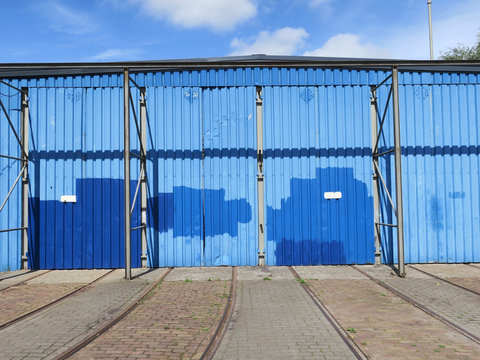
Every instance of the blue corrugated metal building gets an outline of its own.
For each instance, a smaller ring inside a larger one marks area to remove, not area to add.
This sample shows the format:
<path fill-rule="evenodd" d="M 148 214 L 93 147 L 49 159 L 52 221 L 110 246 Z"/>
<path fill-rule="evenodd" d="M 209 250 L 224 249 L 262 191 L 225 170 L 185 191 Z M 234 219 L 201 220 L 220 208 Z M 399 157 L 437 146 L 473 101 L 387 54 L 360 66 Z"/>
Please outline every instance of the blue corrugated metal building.
<path fill-rule="evenodd" d="M 148 267 L 177 266 L 257 265 L 263 250 L 266 265 L 366 264 L 375 262 L 374 193 L 372 159 L 371 89 L 390 76 L 389 62 L 335 59 L 254 56 L 250 57 L 130 64 L 132 83 L 146 89 L 147 139 L 147 219 L 143 219 L 138 205 L 131 214 L 132 228 L 146 222 Z M 28 264 L 32 269 L 115 268 L 125 265 L 124 227 L 123 80 L 118 64 L 11 66 L 1 69 L 0 99 L 6 111 L 0 113 L 0 154 L 9 156 L 0 158 L 0 202 L 6 197 L 21 170 L 21 151 L 9 121 L 19 132 L 21 120 L 21 91 L 28 91 L 29 108 L 28 177 Z M 480 262 L 480 85 L 479 64 L 420 63 L 399 65 L 399 100 L 401 139 L 405 259 L 407 263 L 446 262 Z M 0 271 L 18 270 L 22 263 L 22 231 L 0 232 Z M 0 213 L 0 230 L 22 228 L 21 178 Z M 397 262 L 396 228 L 381 227 L 381 262 Z M 389 153 L 378 162 L 389 192 L 395 197 L 394 155 Z M 132 230 L 132 267 L 141 266 L 141 232 Z M 383 222 L 396 222 L 384 189 L 380 189 L 380 211 Z M 378 151 L 387 151 L 393 144 L 393 124 L 386 120 Z M 138 160 L 131 158 L 131 195 L 134 199 L 140 167 Z M 376 90 L 379 108 L 387 104 L 390 80 Z M 140 146 L 133 120 L 131 124 L 131 152 L 140 154 Z M 139 93 L 132 84 L 132 105 L 138 115 Z M 326 193 L 341 192 L 341 199 L 326 200 Z M 75 195 L 77 202 L 61 202 L 63 195 Z M 264 236 L 264 249 L 260 249 L 259 232 Z M 386 111 L 386 118 L 392 117 L 391 105 Z"/>

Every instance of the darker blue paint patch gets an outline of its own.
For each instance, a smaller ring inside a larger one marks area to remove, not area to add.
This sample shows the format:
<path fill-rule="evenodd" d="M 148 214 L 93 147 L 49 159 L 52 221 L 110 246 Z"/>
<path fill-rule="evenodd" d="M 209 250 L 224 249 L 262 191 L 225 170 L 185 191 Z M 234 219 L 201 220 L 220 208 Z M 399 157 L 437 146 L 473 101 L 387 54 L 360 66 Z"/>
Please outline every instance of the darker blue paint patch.
<path fill-rule="evenodd" d="M 430 198 L 429 203 L 429 210 L 428 217 L 430 225 L 435 231 L 443 230 L 444 226 L 443 219 L 444 215 L 443 214 L 442 202 L 438 199 L 438 197 L 434 195 Z"/>
<path fill-rule="evenodd" d="M 449 192 L 448 196 L 451 198 L 456 199 L 464 199 L 466 195 L 465 192 L 461 191 L 456 191 L 458 192 Z"/>
<path fill-rule="evenodd" d="M 249 223 L 252 219 L 252 211 L 251 206 L 245 199 L 225 200 L 225 189 L 216 190 L 210 189 L 203 190 L 181 186 L 174 188 L 172 193 L 161 193 L 149 200 L 149 204 L 151 208 L 149 212 L 149 226 L 152 226 L 157 231 L 161 233 L 173 229 L 173 237 L 196 236 L 203 236 L 203 205 L 205 202 L 205 234 L 207 237 L 216 235 L 227 234 L 235 238 L 238 234 L 238 223 Z M 222 216 L 222 221 L 215 221 L 221 214 Z"/>
<path fill-rule="evenodd" d="M 76 183 L 77 203 L 64 203 L 54 200 L 41 200 L 37 197 L 30 198 L 29 229 L 30 250 L 29 255 L 30 266 L 34 269 L 80 269 L 103 268 L 120 268 L 125 266 L 124 241 L 124 217 L 123 194 L 124 189 L 123 180 L 117 179 L 78 179 Z M 140 231 L 133 231 L 131 236 L 132 250 L 132 267 L 141 267 L 140 258 L 141 250 Z M 132 215 L 132 228 L 140 224 L 140 211 L 138 203 Z M 131 181 L 131 196 L 133 200 L 136 182 Z"/>
<path fill-rule="evenodd" d="M 368 193 L 366 184 L 354 178 L 353 169 L 349 168 L 317 168 L 315 179 L 307 179 L 291 178 L 290 183 L 290 197 L 282 199 L 280 209 L 267 208 L 267 240 L 275 243 L 275 265 L 306 265 L 368 263 L 374 261 L 373 210 L 373 198 Z M 328 191 L 342 191 L 342 200 L 324 200 L 324 193 Z"/>

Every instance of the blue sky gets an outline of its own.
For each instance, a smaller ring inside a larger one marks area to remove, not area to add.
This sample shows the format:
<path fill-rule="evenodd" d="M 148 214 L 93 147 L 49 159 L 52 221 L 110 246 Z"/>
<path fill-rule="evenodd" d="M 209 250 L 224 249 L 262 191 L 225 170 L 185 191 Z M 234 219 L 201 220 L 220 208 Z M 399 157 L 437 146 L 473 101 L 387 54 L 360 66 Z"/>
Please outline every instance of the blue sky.
<path fill-rule="evenodd" d="M 56 62 L 146 60 L 209 57 L 262 53 L 274 55 L 302 55 L 414 59 L 429 58 L 427 0 L 223 0 L 20 0 L 14 1 L 0 0 L 2 17 L 0 25 L 0 62 Z M 472 45 L 480 28 L 480 0 L 432 0 L 435 56 L 459 43 Z"/>

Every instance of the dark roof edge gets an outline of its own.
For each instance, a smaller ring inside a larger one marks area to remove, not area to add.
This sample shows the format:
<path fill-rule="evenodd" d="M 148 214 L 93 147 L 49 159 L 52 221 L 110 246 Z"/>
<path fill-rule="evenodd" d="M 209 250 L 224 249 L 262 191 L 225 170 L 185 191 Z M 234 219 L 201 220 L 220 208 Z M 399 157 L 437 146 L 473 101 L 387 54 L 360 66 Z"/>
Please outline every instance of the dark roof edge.
<path fill-rule="evenodd" d="M 314 68 L 323 67 L 373 70 L 388 70 L 397 65 L 400 71 L 407 71 L 480 73 L 480 60 L 472 60 L 455 61 L 449 60 L 413 60 L 379 59 L 335 58 L 323 57 L 259 55 L 224 57 L 141 61 L 113 62 L 39 63 L 0 63 L 0 77 L 28 77 L 74 75 L 109 74 L 122 72 L 125 67 L 133 72 L 188 70 L 231 68 L 240 67 L 281 67 Z"/>

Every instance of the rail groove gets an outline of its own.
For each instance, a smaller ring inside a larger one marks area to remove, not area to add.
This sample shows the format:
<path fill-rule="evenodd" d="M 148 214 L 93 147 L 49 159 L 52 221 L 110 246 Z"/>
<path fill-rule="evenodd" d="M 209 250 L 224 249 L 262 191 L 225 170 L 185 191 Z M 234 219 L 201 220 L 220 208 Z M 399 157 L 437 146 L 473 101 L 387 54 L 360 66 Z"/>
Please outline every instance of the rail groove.
<path fill-rule="evenodd" d="M 22 284 L 26 282 L 41 276 L 46 274 L 52 271 L 53 270 L 48 270 L 42 273 L 38 274 L 37 274 L 24 280 L 6 287 L 1 289 L 0 288 L 0 292 Z M 1 279 L 3 281 L 15 277 L 14 276 L 10 277 Z M 29 272 L 27 273 L 15 276 L 19 276 L 31 273 Z"/>
<path fill-rule="evenodd" d="M 408 296 L 382 281 L 375 278 L 369 274 L 353 265 L 351 267 L 379 285 L 416 307 L 424 312 L 440 321 L 458 332 L 478 344 L 480 344 L 480 338 L 475 335 L 452 322 L 436 312 L 430 309 Z"/>
<path fill-rule="evenodd" d="M 322 313 L 339 335 L 347 346 L 351 351 L 354 355 L 356 359 L 366 359 L 367 357 L 356 345 L 350 338 L 341 325 L 337 321 L 334 317 L 312 291 L 305 283 L 301 281 L 302 279 L 298 274 L 293 268 L 294 267 L 289 266 L 289 269 L 297 280 L 299 280 L 299 283 Z"/>
<path fill-rule="evenodd" d="M 444 282 L 467 291 L 476 295 L 480 295 L 480 293 L 474 290 L 455 283 L 446 279 L 435 275 L 411 265 L 408 265 L 408 267 L 412 268 L 415 270 L 420 272 L 424 274 L 432 277 L 436 279 Z M 473 267 L 477 268 L 476 266 Z"/>
<path fill-rule="evenodd" d="M 128 306 L 118 314 L 111 319 L 107 322 L 102 325 L 99 329 L 65 351 L 54 358 L 55 360 L 66 359 L 73 355 L 79 351 L 93 341 L 98 337 L 107 331 L 116 324 L 124 318 L 131 312 L 148 296 L 151 291 L 161 283 L 170 272 L 174 268 L 170 267 L 163 273 L 161 277 L 145 290 L 143 292 L 137 300 Z"/>
<path fill-rule="evenodd" d="M 23 314 L 13 319 L 0 324 L 0 330 L 2 330 L 9 326 L 10 326 L 20 321 L 41 311 L 52 306 L 57 303 L 67 298 L 99 281 L 110 274 L 115 270 L 113 269 L 106 273 L 90 282 L 78 288 L 73 290 L 58 298 L 57 298 L 46 304 L 38 307 Z"/>
<path fill-rule="evenodd" d="M 226 331 L 227 327 L 230 322 L 233 313 L 233 309 L 235 304 L 236 295 L 237 277 L 237 268 L 233 266 L 232 271 L 232 279 L 230 289 L 230 294 L 226 305 L 224 311 L 221 321 L 218 325 L 216 330 L 205 350 L 199 360 L 209 360 L 213 358 L 223 338 Z"/>

